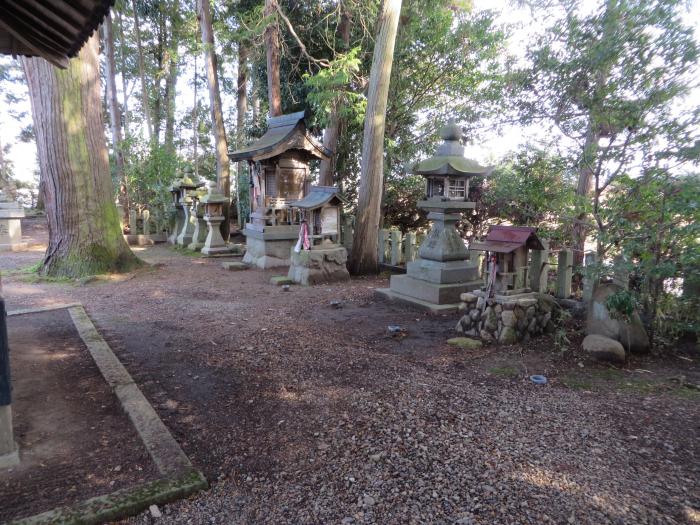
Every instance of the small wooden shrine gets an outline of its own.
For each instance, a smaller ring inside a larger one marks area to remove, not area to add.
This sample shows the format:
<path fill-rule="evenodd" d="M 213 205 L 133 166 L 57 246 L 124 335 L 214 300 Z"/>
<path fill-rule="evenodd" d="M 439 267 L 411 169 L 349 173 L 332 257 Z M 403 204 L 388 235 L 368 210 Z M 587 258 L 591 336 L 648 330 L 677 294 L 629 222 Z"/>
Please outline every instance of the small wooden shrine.
<path fill-rule="evenodd" d="M 297 242 L 290 252 L 290 266 L 287 277 L 298 283 L 305 285 L 346 280 L 350 278 L 346 267 L 347 259 L 347 249 L 340 244 L 340 217 L 344 200 L 336 187 L 314 186 L 303 199 L 289 203 L 290 210 L 299 220 L 301 225 Z"/>
<path fill-rule="evenodd" d="M 290 249 L 297 241 L 300 229 L 300 219 L 288 206 L 289 202 L 302 200 L 309 192 L 311 183 L 310 162 L 314 159 L 328 159 L 332 153 L 310 134 L 305 124 L 305 111 L 268 118 L 268 129 L 265 134 L 250 145 L 230 154 L 231 162 L 247 161 L 250 169 L 251 199 L 250 222 L 246 224 L 243 233 L 246 237 L 246 254 L 243 262 L 263 268 L 288 265 Z"/>
<path fill-rule="evenodd" d="M 487 288 L 488 294 L 514 295 L 528 292 L 531 290 L 526 287 L 528 266 L 528 256 L 529 250 L 543 250 L 543 246 L 536 234 L 536 228 L 511 226 L 491 226 L 485 240 L 472 242 L 469 248 L 470 250 L 486 252 L 486 272 L 488 276 Z"/>

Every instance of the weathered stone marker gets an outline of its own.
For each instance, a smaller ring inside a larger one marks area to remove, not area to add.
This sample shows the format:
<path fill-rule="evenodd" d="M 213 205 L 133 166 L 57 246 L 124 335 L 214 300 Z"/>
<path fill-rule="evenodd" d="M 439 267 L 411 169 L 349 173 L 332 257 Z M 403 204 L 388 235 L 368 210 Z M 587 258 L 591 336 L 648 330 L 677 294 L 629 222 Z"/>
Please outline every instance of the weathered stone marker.
<path fill-rule="evenodd" d="M 142 221 L 143 235 L 150 235 L 150 211 L 146 209 L 142 211 Z"/>
<path fill-rule="evenodd" d="M 7 331 L 5 303 L 2 295 L 0 282 L 0 469 L 12 466 L 19 462 L 19 457 L 13 435 L 11 403 L 11 384 L 9 354 L 9 347 Z"/>
<path fill-rule="evenodd" d="M 137 215 L 136 211 L 132 209 L 129 213 L 129 225 L 130 235 L 134 235 L 138 234 L 137 223 Z"/>
<path fill-rule="evenodd" d="M 573 251 L 564 249 L 559 252 L 558 258 L 557 275 L 557 281 L 556 298 L 568 298 L 571 294 L 571 285 L 573 270 Z"/>
<path fill-rule="evenodd" d="M 413 232 L 409 232 L 405 234 L 404 245 L 404 261 L 407 263 L 411 262 L 415 260 L 417 251 L 416 248 L 416 234 Z"/>
<path fill-rule="evenodd" d="M 0 190 L 0 252 L 5 251 L 17 251 L 26 249 L 27 243 L 22 242 L 21 224 L 21 220 L 25 215 L 24 210 L 20 204 L 10 200 Z"/>
<path fill-rule="evenodd" d="M 587 304 L 591 300 L 596 283 L 598 280 L 598 276 L 595 272 L 595 268 L 597 257 L 596 253 L 588 253 L 584 255 L 585 271 L 583 285 L 583 299 Z"/>
<path fill-rule="evenodd" d="M 533 250 L 531 253 L 530 280 L 530 288 L 535 292 L 545 293 L 547 290 L 547 279 L 549 268 L 548 260 L 549 254 L 547 241 L 540 240 L 544 248 L 543 250 Z"/>
<path fill-rule="evenodd" d="M 401 262 L 401 232 L 397 230 L 391 230 L 391 266 L 398 266 Z"/>

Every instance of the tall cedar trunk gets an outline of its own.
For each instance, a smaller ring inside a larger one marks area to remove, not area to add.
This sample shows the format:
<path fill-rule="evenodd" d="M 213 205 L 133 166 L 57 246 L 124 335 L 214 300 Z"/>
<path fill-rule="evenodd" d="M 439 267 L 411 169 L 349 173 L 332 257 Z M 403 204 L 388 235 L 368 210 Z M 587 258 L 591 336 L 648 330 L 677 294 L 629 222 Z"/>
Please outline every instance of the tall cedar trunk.
<path fill-rule="evenodd" d="M 125 41 L 122 17 L 121 12 L 117 11 L 117 15 L 119 31 L 120 45 L 120 64 L 123 98 L 122 106 L 123 106 L 124 137 L 128 140 L 130 136 L 129 125 L 130 120 L 129 113 L 127 86 L 127 82 L 125 54 Z"/>
<path fill-rule="evenodd" d="M 123 223 L 127 225 L 129 214 L 129 203 L 122 145 L 121 114 L 117 99 L 115 73 L 116 75 L 116 67 L 114 53 L 114 43 L 112 17 L 108 14 L 103 25 L 103 29 L 105 60 L 105 70 L 107 99 L 110 116 L 110 120 L 114 154 L 116 167 L 116 177 L 119 182 L 118 200 L 123 208 Z"/>
<path fill-rule="evenodd" d="M 336 101 L 332 108 L 328 124 L 324 132 L 323 143 L 325 147 L 333 152 L 329 159 L 324 159 L 320 162 L 319 179 L 319 184 L 323 186 L 332 186 L 334 182 L 334 175 L 337 156 L 336 151 L 340 134 L 341 122 L 338 109 L 338 102 Z M 350 39 L 350 17 L 344 8 L 337 30 L 337 34 L 342 43 L 342 50 L 347 51 Z"/>
<path fill-rule="evenodd" d="M 199 180 L 198 161 L 198 147 L 199 129 L 198 112 L 199 108 L 198 93 L 198 78 L 197 55 L 194 55 L 194 73 L 193 96 L 192 124 L 193 126 L 193 166 L 195 177 Z"/>
<path fill-rule="evenodd" d="M 366 115 L 364 125 L 360 184 L 357 215 L 352 252 L 349 263 L 349 271 L 354 274 L 378 273 L 377 242 L 382 194 L 384 135 L 387 103 L 395 42 L 402 0 L 385 0 L 379 21 L 379 33 L 376 39 L 370 76 Z"/>
<path fill-rule="evenodd" d="M 236 148 L 243 148 L 245 135 L 245 117 L 247 109 L 248 57 L 249 51 L 247 46 L 239 42 L 238 51 L 237 99 L 237 111 Z M 239 228 L 243 229 L 247 212 L 244 214 L 241 204 L 242 187 L 248 188 L 245 182 L 245 170 L 243 162 L 238 162 L 237 173 L 237 192 L 238 220 Z"/>
<path fill-rule="evenodd" d="M 141 264 L 128 247 L 120 230 L 118 214 L 114 203 L 102 114 L 98 52 L 99 41 L 96 32 L 64 71 L 57 69 L 41 58 L 22 58 L 30 97 L 49 229 L 49 242 L 43 263 L 42 273 L 54 276 L 76 277 L 107 272 L 127 271 Z"/>
<path fill-rule="evenodd" d="M 205 54 L 207 81 L 209 92 L 211 117 L 216 149 L 217 173 L 217 184 L 219 189 L 226 197 L 230 197 L 230 175 L 227 140 L 224 125 L 222 106 L 218 79 L 217 60 L 215 52 L 211 12 L 209 0 L 199 0 L 198 18 L 200 25 Z M 230 229 L 229 220 L 229 205 L 227 201 L 224 212 L 225 219 L 222 224 L 222 233 L 224 240 L 228 239 Z"/>
<path fill-rule="evenodd" d="M 282 115 L 281 91 L 280 82 L 280 33 L 279 26 L 275 20 L 265 28 L 265 38 L 267 65 L 267 84 L 268 90 L 269 112 L 272 117 Z M 277 8 L 277 0 L 265 0 L 264 15 L 267 16 L 275 15 Z"/>
<path fill-rule="evenodd" d="M 170 38 L 168 56 L 168 69 L 166 79 L 165 94 L 166 92 L 165 103 L 166 108 L 165 115 L 166 122 L 164 143 L 167 151 L 171 153 L 175 153 L 174 140 L 175 117 L 176 101 L 176 96 L 178 73 L 177 52 L 178 40 L 177 28 L 179 13 L 179 0 L 174 0 L 171 7 L 170 30 Z"/>
<path fill-rule="evenodd" d="M 138 54 L 139 72 L 141 86 L 143 111 L 146 119 L 146 124 L 147 138 L 150 142 L 153 136 L 153 124 L 150 109 L 148 90 L 145 77 L 145 66 L 144 57 L 140 34 L 140 25 L 137 8 L 136 0 L 132 0 L 132 4 L 134 19 L 134 31 L 136 39 L 137 49 Z"/>
<path fill-rule="evenodd" d="M 152 119 L 153 127 L 153 139 L 154 144 L 160 144 L 160 137 L 163 118 L 163 93 L 161 89 L 161 79 L 164 73 L 165 44 L 165 19 L 162 5 L 159 4 L 158 11 L 158 30 L 156 33 L 157 42 L 155 56 L 157 69 L 157 73 L 152 92 L 155 96 L 153 107 Z"/>

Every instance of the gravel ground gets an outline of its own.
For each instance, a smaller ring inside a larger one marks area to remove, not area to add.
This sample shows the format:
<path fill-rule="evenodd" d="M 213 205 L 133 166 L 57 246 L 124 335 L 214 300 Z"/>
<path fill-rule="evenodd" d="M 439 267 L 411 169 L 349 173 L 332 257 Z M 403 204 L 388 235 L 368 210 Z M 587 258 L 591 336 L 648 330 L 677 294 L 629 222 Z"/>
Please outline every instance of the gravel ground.
<path fill-rule="evenodd" d="M 671 361 L 645 357 L 611 373 L 623 378 L 605 388 L 569 388 L 564 378 L 584 374 L 608 375 L 608 370 L 583 361 L 579 354 L 558 359 L 547 337 L 528 345 L 468 352 L 447 347 L 457 316 L 432 317 L 374 299 L 373 288 L 386 285 L 386 279 L 355 279 L 348 284 L 299 288 L 286 292 L 268 284 L 272 271 L 223 272 L 218 261 L 186 257 L 160 246 L 136 252 L 155 265 L 134 275 L 86 285 L 30 283 L 17 274 L 2 278 L 10 308 L 80 300 L 193 461 L 213 483 L 210 491 L 163 507 L 160 522 L 177 524 L 286 523 L 426 523 L 501 524 L 580 523 L 585 524 L 700 523 L 699 459 L 699 398 L 689 390 L 625 388 L 641 375 L 698 377 L 697 356 Z M 38 260 L 37 251 L 1 263 L 16 268 Z M 551 380 L 545 387 L 527 382 L 527 373 L 545 373 Z M 405 337 L 391 337 L 385 328 L 391 323 L 407 327 Z M 154 522 L 148 511 L 127 521 L 138 525 Z M 330 300 L 342 300 L 343 308 L 331 309 Z"/>

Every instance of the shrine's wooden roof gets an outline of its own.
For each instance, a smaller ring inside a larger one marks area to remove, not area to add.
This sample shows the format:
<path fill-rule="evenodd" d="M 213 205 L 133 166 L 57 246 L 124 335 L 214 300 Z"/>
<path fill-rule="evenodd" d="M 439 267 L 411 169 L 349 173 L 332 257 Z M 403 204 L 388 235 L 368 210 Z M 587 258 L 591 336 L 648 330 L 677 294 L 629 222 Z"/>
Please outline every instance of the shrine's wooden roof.
<path fill-rule="evenodd" d="M 57 66 L 63 68 L 67 67 L 69 59 L 77 54 L 90 36 L 103 20 L 113 4 L 115 0 L 0 0 L 0 54 L 7 54 L 15 56 L 35 56 L 42 57 Z"/>
<path fill-rule="evenodd" d="M 528 249 L 540 250 L 544 249 L 536 233 L 536 228 L 528 227 L 506 226 L 491 226 L 485 240 L 472 242 L 469 247 L 470 250 L 481 251 L 487 251 L 499 253 L 509 253 L 525 245 Z"/>
<path fill-rule="evenodd" d="M 277 156 L 286 151 L 293 149 L 302 150 L 314 157 L 321 159 L 328 159 L 333 152 L 326 148 L 307 131 L 304 111 L 275 117 L 268 118 L 268 128 L 265 134 L 251 144 L 229 154 L 230 160 L 235 162 L 244 160 L 257 161 Z"/>
<path fill-rule="evenodd" d="M 299 200 L 290 202 L 288 205 L 291 207 L 311 210 L 319 208 L 333 201 L 340 205 L 345 202 L 337 187 L 329 186 L 312 186 L 308 194 L 303 198 Z"/>

